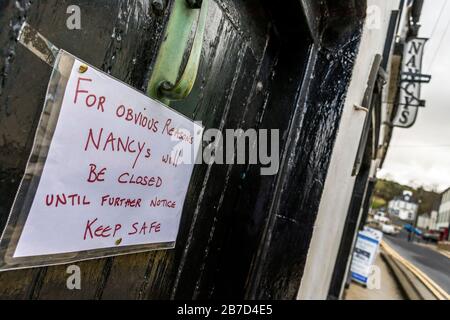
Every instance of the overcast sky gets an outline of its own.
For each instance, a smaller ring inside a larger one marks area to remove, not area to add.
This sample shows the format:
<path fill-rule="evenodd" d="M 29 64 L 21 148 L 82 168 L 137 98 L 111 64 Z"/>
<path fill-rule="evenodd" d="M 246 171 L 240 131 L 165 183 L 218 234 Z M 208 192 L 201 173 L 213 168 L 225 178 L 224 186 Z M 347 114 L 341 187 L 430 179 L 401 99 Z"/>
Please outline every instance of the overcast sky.
<path fill-rule="evenodd" d="M 409 129 L 396 128 L 394 134 L 384 167 L 379 173 L 379 177 L 391 179 L 401 183 L 416 186 L 423 185 L 430 189 L 434 187 L 441 192 L 450 186 L 450 0 L 425 0 L 421 21 L 422 27 L 420 33 L 421 37 L 431 37 L 425 48 L 423 73 L 431 74 L 433 78 L 430 84 L 423 84 L 422 89 L 422 98 L 426 100 L 427 104 L 426 108 L 421 108 L 415 125 Z"/>

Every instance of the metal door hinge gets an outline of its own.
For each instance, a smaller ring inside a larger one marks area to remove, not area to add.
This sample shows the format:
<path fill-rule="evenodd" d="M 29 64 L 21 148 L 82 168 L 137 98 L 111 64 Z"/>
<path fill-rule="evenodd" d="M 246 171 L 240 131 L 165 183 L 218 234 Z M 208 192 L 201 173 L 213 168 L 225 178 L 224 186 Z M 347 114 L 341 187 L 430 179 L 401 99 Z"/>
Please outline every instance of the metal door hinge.
<path fill-rule="evenodd" d="M 148 95 L 161 101 L 167 104 L 174 100 L 181 100 L 187 97 L 190 93 L 194 85 L 197 76 L 200 60 L 204 34 L 205 31 L 209 0 L 197 1 L 199 0 L 175 0 L 173 5 L 171 14 L 156 61 L 148 87 Z M 190 42 L 191 31 L 195 23 L 197 24 L 193 41 L 185 67 L 182 66 L 186 52 Z"/>

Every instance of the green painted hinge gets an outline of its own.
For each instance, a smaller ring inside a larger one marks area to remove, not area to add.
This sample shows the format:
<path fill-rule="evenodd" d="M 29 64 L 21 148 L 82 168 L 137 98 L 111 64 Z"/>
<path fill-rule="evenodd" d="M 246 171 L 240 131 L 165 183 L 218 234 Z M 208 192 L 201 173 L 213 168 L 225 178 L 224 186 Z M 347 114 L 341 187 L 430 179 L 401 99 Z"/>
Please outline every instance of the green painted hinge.
<path fill-rule="evenodd" d="M 174 0 L 172 10 L 164 36 L 147 90 L 148 95 L 169 105 L 171 101 L 184 99 L 189 95 L 196 81 L 200 60 L 207 15 L 209 0 L 197 1 L 189 0 Z M 185 54 L 188 49 L 191 32 L 195 23 L 197 23 L 195 34 L 190 51 L 189 57 L 183 70 L 181 70 Z M 193 2 L 198 5 L 193 5 Z"/>

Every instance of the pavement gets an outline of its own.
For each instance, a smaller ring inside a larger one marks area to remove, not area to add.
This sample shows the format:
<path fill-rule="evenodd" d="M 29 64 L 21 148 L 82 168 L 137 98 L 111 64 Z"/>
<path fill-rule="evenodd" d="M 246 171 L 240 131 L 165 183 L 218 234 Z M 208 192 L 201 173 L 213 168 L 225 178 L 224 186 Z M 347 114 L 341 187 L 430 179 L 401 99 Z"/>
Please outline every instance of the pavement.
<path fill-rule="evenodd" d="M 358 283 L 352 282 L 350 286 L 347 290 L 345 294 L 345 300 L 404 300 L 405 298 L 402 294 L 398 285 L 390 270 L 387 265 L 382 258 L 379 253 L 374 264 L 379 267 L 381 272 L 381 285 L 379 289 L 368 289 Z"/>
<path fill-rule="evenodd" d="M 436 250 L 420 244 L 409 242 L 406 231 L 402 231 L 399 235 L 395 236 L 385 235 L 384 239 L 397 253 L 410 262 L 424 273 L 450 295 L 450 259 Z"/>

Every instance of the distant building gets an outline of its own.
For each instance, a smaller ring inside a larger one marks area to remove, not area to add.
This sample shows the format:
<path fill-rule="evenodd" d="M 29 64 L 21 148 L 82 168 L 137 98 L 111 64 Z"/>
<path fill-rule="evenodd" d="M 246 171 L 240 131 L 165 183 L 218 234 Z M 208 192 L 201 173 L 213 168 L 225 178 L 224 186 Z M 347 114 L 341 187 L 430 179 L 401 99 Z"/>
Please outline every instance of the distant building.
<path fill-rule="evenodd" d="M 429 230 L 438 230 L 437 226 L 438 212 L 437 210 L 433 210 L 430 214 L 428 213 L 421 215 L 418 217 L 417 226 L 418 227 L 422 229 Z"/>
<path fill-rule="evenodd" d="M 430 221 L 430 215 L 427 213 L 426 213 L 419 216 L 417 222 L 417 227 L 423 229 L 429 229 Z"/>
<path fill-rule="evenodd" d="M 450 222 L 450 188 L 448 189 L 442 193 L 441 203 L 439 209 L 439 211 L 436 228 L 442 231 L 448 235 L 448 231 Z"/>
<path fill-rule="evenodd" d="M 418 205 L 416 201 L 413 197 L 413 193 L 410 191 L 404 191 L 402 196 L 396 197 L 389 202 L 388 207 L 388 211 L 390 215 L 399 218 L 400 220 L 413 222 L 415 220 L 418 209 Z"/>

